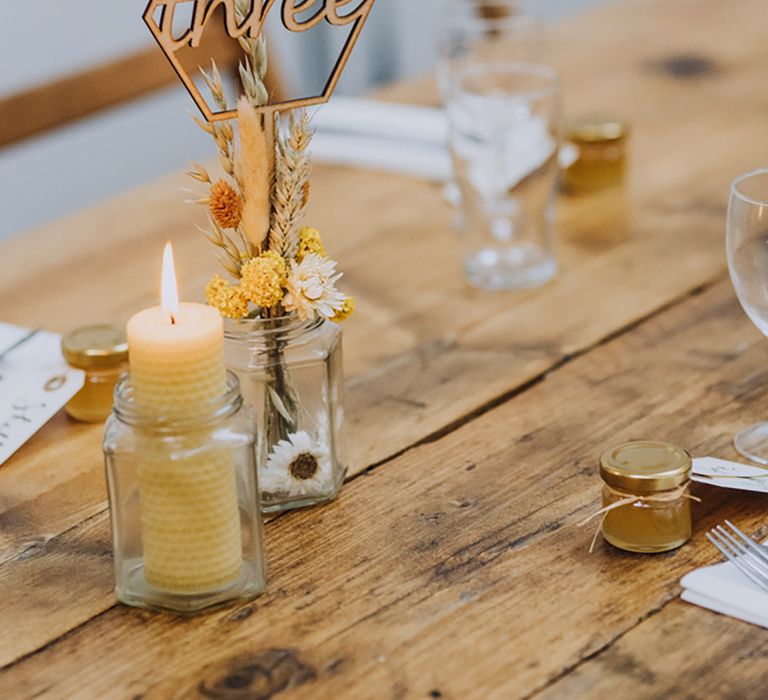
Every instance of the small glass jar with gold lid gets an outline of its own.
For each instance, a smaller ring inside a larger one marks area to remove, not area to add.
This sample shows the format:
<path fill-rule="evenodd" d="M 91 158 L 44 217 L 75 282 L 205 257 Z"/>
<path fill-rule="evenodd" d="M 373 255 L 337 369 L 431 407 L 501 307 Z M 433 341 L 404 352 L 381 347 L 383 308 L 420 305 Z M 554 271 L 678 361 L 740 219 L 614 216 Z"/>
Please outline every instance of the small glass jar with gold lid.
<path fill-rule="evenodd" d="M 686 451 L 669 443 L 644 441 L 621 444 L 605 452 L 600 460 L 600 472 L 604 483 L 602 532 L 607 541 L 618 548 L 632 552 L 657 553 L 676 549 L 689 541 L 692 531 L 691 500 L 695 500 L 689 493 L 692 459 Z"/>
<path fill-rule="evenodd" d="M 566 128 L 566 140 L 576 147 L 579 155 L 574 162 L 566 168 L 563 177 L 564 186 L 567 192 L 573 194 L 586 194 L 622 185 L 624 181 L 627 162 L 627 149 L 629 137 L 629 127 L 625 122 L 616 119 L 592 117 L 579 119 L 569 122 Z"/>
<path fill-rule="evenodd" d="M 94 325 L 77 329 L 62 337 L 62 353 L 69 365 L 85 372 L 85 379 L 83 387 L 70 401 L 64 409 L 75 420 L 91 423 L 104 422 L 111 414 L 115 387 L 122 373 L 127 372 L 128 352 L 127 340 L 123 330 L 112 325 Z"/>

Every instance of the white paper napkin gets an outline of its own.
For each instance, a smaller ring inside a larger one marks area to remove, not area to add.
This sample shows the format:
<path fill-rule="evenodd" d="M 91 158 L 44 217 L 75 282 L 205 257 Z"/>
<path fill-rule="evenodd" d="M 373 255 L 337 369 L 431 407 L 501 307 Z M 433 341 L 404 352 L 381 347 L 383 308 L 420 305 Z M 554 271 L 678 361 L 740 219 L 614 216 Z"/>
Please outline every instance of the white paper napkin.
<path fill-rule="evenodd" d="M 312 145 L 312 155 L 315 162 L 385 171 L 441 183 L 449 182 L 454 177 L 449 146 L 449 126 L 447 113 L 443 108 L 419 106 L 352 97 L 335 97 L 332 101 L 318 109 L 312 117 L 312 124 L 317 132 Z M 560 150 L 561 167 L 567 167 L 578 158 L 578 150 L 571 144 L 567 144 Z"/>
<path fill-rule="evenodd" d="M 452 176 L 452 165 L 450 155 L 447 148 L 414 141 L 381 139 L 353 134 L 346 134 L 319 131 L 314 138 L 312 144 L 312 157 L 315 162 L 376 170 L 423 179 L 433 182 L 447 182 Z"/>
<path fill-rule="evenodd" d="M 768 628 L 768 592 L 764 592 L 745 577 L 729 561 L 721 564 L 698 569 L 685 576 L 681 581 L 683 592 L 681 596 L 683 600 L 731 617 Z M 702 457 L 693 459 L 693 481 L 714 487 L 768 493 L 768 469 L 712 457 Z"/>
<path fill-rule="evenodd" d="M 335 96 L 331 101 L 318 109 L 312 118 L 312 124 L 319 133 L 343 133 L 391 140 L 415 141 L 445 148 L 449 139 L 449 131 L 447 115 L 442 108 L 420 106 L 362 98 Z"/>
<path fill-rule="evenodd" d="M 698 569 L 686 575 L 680 582 L 684 589 L 681 597 L 686 601 L 725 615 L 757 625 L 768 628 L 768 592 L 764 592 L 745 577 L 729 562 Z"/>

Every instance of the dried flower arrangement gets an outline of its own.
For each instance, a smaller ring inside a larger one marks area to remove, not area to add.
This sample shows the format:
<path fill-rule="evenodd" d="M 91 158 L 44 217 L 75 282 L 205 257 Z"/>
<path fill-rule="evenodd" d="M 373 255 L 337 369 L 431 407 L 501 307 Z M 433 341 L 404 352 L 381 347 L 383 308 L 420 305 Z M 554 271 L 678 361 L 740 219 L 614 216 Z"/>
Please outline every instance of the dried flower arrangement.
<path fill-rule="evenodd" d="M 308 151 L 312 136 L 306 111 L 291 115 L 287 134 L 280 134 L 272 114 L 258 112 L 257 108 L 268 103 L 268 95 L 264 82 L 267 66 L 265 39 L 244 37 L 239 40 L 247 56 L 239 67 L 245 93 L 237 104 L 239 145 L 231 123 L 209 123 L 196 118 L 197 124 L 214 139 L 226 177 L 214 180 L 203 165 L 195 164 L 187 175 L 210 188 L 208 196 L 194 200 L 208 208 L 211 229 L 203 232 L 219 252 L 219 259 L 232 281 L 216 275 L 206 287 L 206 300 L 228 318 L 276 318 L 292 312 L 304 320 L 318 316 L 338 322 L 347 319 L 354 310 L 354 301 L 335 287 L 342 274 L 336 271 L 337 263 L 328 257 L 319 231 L 302 225 L 310 193 L 310 159 Z M 214 62 L 211 71 L 202 73 L 219 109 L 228 109 L 220 74 Z"/>
<path fill-rule="evenodd" d="M 219 260 L 230 279 L 215 274 L 205 289 L 207 302 L 228 319 L 253 321 L 276 327 L 288 316 L 307 322 L 318 318 L 340 323 L 354 313 L 354 301 L 335 287 L 342 275 L 336 271 L 337 263 L 329 258 L 318 230 L 302 225 L 310 193 L 310 145 L 312 133 L 306 112 L 290 115 L 286 132 L 281 134 L 274 112 L 257 109 L 269 103 L 265 82 L 267 54 L 263 37 L 238 39 L 245 54 L 239 71 L 244 93 L 238 101 L 236 129 L 231 122 L 195 122 L 215 140 L 224 177 L 213 179 L 204 166 L 195 163 L 187 175 L 208 187 L 208 195 L 195 201 L 208 207 L 210 229 L 202 231 L 218 251 Z M 270 509 L 270 499 L 280 502 L 311 500 L 315 494 L 336 494 L 341 466 L 335 466 L 330 434 L 341 426 L 343 409 L 336 407 L 334 415 L 319 415 L 303 405 L 284 360 L 285 342 L 267 333 L 267 359 L 264 391 L 266 460 L 259 468 L 263 502 Z M 228 110 L 220 73 L 215 64 L 203 76 L 219 110 Z M 242 21 L 250 4 L 248 0 L 236 0 L 237 21 Z"/>

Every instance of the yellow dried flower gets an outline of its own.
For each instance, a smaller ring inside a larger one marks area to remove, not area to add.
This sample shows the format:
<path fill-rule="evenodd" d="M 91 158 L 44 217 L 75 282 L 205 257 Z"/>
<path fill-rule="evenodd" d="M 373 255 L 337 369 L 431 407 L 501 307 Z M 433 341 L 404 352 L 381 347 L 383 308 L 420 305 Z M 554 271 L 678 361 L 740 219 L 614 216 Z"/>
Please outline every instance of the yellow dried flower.
<path fill-rule="evenodd" d="M 225 180 L 219 180 L 212 186 L 210 191 L 209 206 L 211 214 L 218 225 L 223 228 L 228 229 L 235 229 L 239 226 L 242 219 L 242 210 L 243 204 L 242 200 L 235 190 Z"/>
<path fill-rule="evenodd" d="M 300 263 L 306 255 L 312 253 L 316 254 L 324 258 L 328 257 L 320 233 L 317 229 L 309 227 L 303 227 L 300 231 L 300 238 L 298 250 L 296 258 Z"/>
<path fill-rule="evenodd" d="M 260 259 L 272 268 L 279 277 L 281 286 L 284 286 L 288 275 L 288 266 L 286 261 L 281 254 L 273 250 L 269 250 L 261 254 Z"/>
<path fill-rule="evenodd" d="M 347 297 L 344 301 L 341 309 L 335 313 L 331 320 L 338 323 L 345 321 L 355 312 L 356 308 L 355 300 L 351 297 Z"/>
<path fill-rule="evenodd" d="M 275 251 L 267 251 L 258 257 L 250 260 L 241 267 L 241 287 L 247 299 L 262 308 L 268 308 L 277 305 L 283 298 L 284 294 L 283 290 L 287 277 L 287 264 L 281 255 Z"/>
<path fill-rule="evenodd" d="M 215 308 L 225 317 L 233 319 L 241 319 L 247 316 L 249 312 L 248 301 L 240 286 L 234 286 L 217 274 L 211 279 L 206 288 L 205 295 L 207 301 L 209 305 Z"/>

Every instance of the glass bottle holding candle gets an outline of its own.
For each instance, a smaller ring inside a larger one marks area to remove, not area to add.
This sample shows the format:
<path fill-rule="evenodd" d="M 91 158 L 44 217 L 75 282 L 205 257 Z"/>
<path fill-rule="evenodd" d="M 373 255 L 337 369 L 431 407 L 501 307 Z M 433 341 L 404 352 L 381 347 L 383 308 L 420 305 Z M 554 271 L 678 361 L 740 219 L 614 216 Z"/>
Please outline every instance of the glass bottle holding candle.
<path fill-rule="evenodd" d="M 171 254 L 167 247 L 164 261 L 163 306 L 146 310 L 133 317 L 127 326 L 131 372 L 116 388 L 113 414 L 107 424 L 104 446 L 112 526 L 117 597 L 128 605 L 190 613 L 237 599 L 254 597 L 264 590 L 266 574 L 255 455 L 256 439 L 249 414 L 244 409 L 237 376 L 225 370 L 223 354 L 223 323 L 217 311 L 200 304 L 178 304 Z"/>

